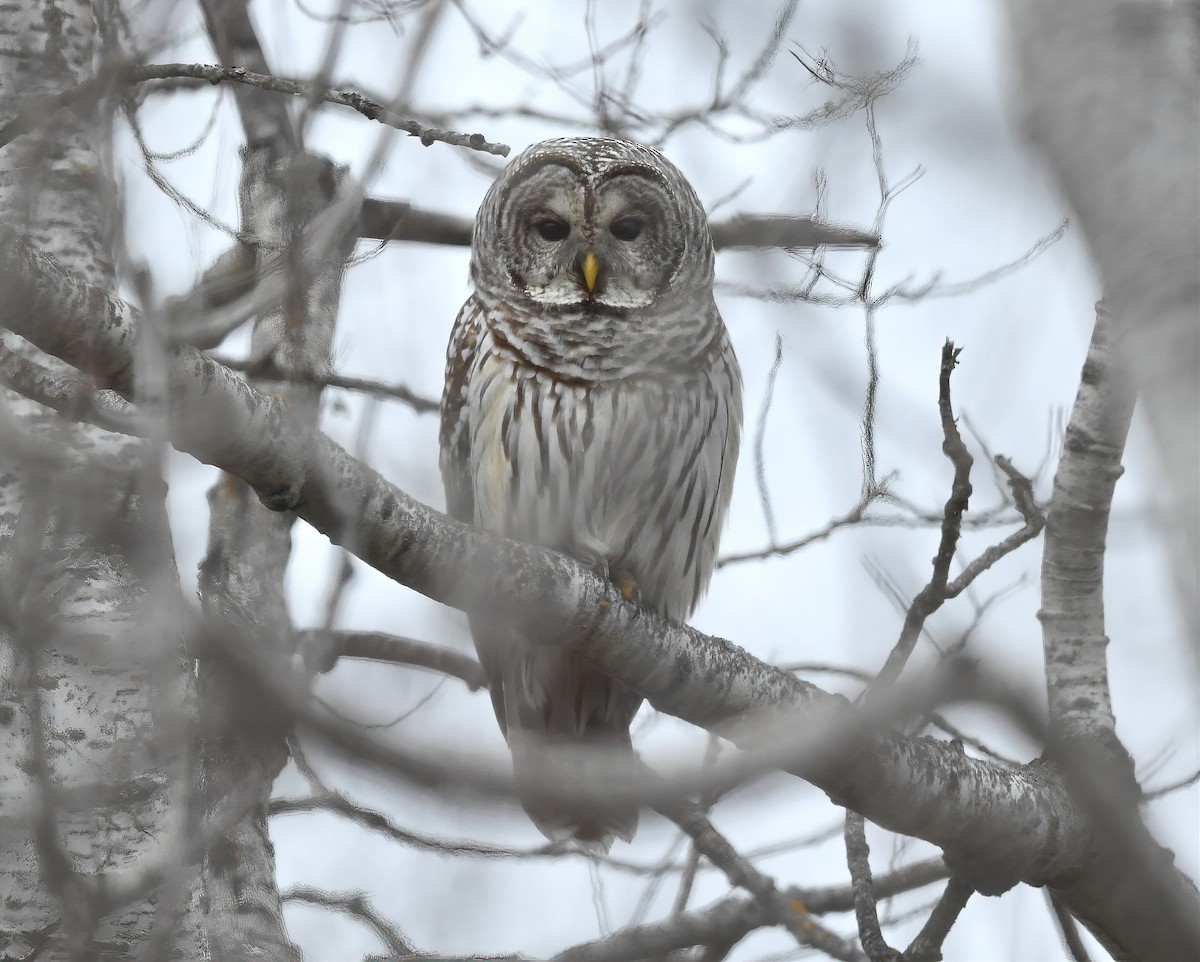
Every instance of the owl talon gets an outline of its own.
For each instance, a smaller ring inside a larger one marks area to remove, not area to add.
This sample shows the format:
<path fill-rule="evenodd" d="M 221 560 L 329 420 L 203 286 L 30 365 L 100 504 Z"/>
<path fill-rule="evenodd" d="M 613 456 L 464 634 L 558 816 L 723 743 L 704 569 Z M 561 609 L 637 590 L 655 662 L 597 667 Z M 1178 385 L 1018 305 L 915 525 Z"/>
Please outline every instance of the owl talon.
<path fill-rule="evenodd" d="M 626 570 L 620 571 L 615 579 L 615 583 L 625 600 L 636 603 L 640 597 L 640 590 L 637 582 L 633 575 Z"/>
<path fill-rule="evenodd" d="M 601 558 L 597 560 L 592 560 L 588 565 L 601 579 L 607 581 L 612 580 L 609 565 L 606 559 Z"/>

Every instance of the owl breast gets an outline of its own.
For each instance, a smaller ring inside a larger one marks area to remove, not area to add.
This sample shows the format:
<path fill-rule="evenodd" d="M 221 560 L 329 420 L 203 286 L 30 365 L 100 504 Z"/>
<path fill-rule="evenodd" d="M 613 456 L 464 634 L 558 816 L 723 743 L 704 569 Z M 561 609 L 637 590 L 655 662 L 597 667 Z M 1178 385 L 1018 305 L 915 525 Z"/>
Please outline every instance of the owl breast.
<path fill-rule="evenodd" d="M 462 428 L 469 434 L 475 524 L 507 537 L 554 548 L 634 579 L 643 602 L 669 618 L 684 619 L 692 612 L 711 576 L 721 526 L 730 497 L 740 421 L 740 376 L 723 328 L 709 355 L 678 369 L 596 381 L 561 379 L 515 355 L 482 325 L 467 381 Z"/>

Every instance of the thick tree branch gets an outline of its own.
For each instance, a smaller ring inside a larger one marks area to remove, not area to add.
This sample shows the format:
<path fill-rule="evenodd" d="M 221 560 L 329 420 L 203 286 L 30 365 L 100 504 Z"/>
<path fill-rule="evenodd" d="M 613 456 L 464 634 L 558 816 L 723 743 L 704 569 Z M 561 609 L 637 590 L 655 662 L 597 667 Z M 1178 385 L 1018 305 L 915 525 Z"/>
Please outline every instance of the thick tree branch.
<path fill-rule="evenodd" d="M 1099 303 L 1095 325 L 1054 484 L 1054 494 L 1049 513 L 1042 569 L 1042 627 L 1051 723 L 1064 737 L 1098 737 L 1117 746 L 1108 680 L 1103 599 L 1104 562 L 1108 521 L 1116 482 L 1122 473 L 1121 459 L 1134 408 L 1135 395 L 1117 354 L 1115 318 Z"/>
<path fill-rule="evenodd" d="M 1089 803 L 1135 811 L 1142 797 L 1131 759 L 1117 736 L 1109 688 L 1103 599 L 1106 538 L 1115 484 L 1123 471 L 1121 459 L 1134 408 L 1135 394 L 1119 345 L 1118 322 L 1101 301 L 1067 431 L 1048 516 L 1042 568 L 1042 629 L 1051 728 L 1057 737 L 1078 744 L 1074 751 L 1103 773 L 1103 799 L 1086 799 Z M 1119 958 L 1123 946 L 1094 914 L 1060 896 L 1060 900 Z M 1117 877 L 1125 891 L 1140 884 L 1147 866 L 1139 862 Z M 1143 913 L 1136 924 L 1151 924 Z"/>
<path fill-rule="evenodd" d="M 172 439 L 178 447 L 250 481 L 266 505 L 293 511 L 383 573 L 443 603 L 468 610 L 504 610 L 527 605 L 598 667 L 642 692 L 657 708 L 746 744 L 746 720 L 773 711 L 841 711 L 841 701 L 750 656 L 735 645 L 660 618 L 624 600 L 613 585 L 585 566 L 560 554 L 491 537 L 439 514 L 409 497 L 323 436 L 305 431 L 283 405 L 257 394 L 238 377 L 191 348 L 181 347 L 168 363 Z M 1053 883 L 1072 910 L 1090 916 L 1133 956 L 1160 957 L 1195 955 L 1196 892 L 1175 869 L 1159 863 L 1158 875 L 1139 872 L 1130 886 L 1113 886 L 1114 864 L 1094 865 L 1098 843 L 1088 819 L 1049 765 L 1010 769 L 973 759 L 938 741 L 886 732 L 851 753 L 824 754 L 793 769 L 840 801 L 884 827 L 941 845 L 957 874 L 982 891 L 995 891 L 1020 879 L 1036 884 Z M 102 384 L 128 395 L 137 318 L 128 304 L 77 279 L 9 233 L 0 239 L 0 288 L 7 294 L 3 324 L 49 352 L 88 370 Z"/>

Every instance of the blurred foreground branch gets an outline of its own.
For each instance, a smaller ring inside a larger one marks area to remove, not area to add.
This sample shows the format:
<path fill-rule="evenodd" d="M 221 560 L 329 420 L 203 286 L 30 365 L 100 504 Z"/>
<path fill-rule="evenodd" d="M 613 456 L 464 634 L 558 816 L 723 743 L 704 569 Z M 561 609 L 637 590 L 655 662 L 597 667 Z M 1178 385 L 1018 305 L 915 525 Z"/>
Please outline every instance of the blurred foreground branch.
<path fill-rule="evenodd" d="M 252 390 L 241 378 L 192 348 L 182 346 L 166 359 L 170 433 L 175 445 L 250 482 L 265 505 L 277 510 L 290 509 L 386 575 L 448 605 L 477 612 L 527 606 L 598 667 L 644 694 L 656 708 L 755 748 L 761 727 L 746 723 L 787 714 L 793 731 L 796 717 L 818 710 L 852 721 L 843 701 L 756 659 L 729 642 L 662 619 L 624 599 L 616 587 L 587 567 L 557 553 L 492 537 L 443 516 L 409 497 L 327 438 L 306 430 L 285 406 Z M 968 757 L 952 745 L 885 731 L 860 742 L 815 753 L 788 768 L 885 828 L 929 840 L 942 848 L 956 875 L 983 893 L 1000 891 L 1019 881 L 1053 885 L 1066 905 L 1131 957 L 1186 957 L 1200 954 L 1194 922 L 1200 901 L 1194 887 L 1163 856 L 1140 824 L 1104 807 L 1104 794 L 1093 789 L 1084 757 L 1054 756 L 1070 772 L 1071 784 L 1048 763 L 1012 769 Z M 89 372 L 102 385 L 131 396 L 133 351 L 140 321 L 131 306 L 62 269 L 57 263 L 5 231 L 0 238 L 0 285 L 8 295 L 2 323 L 45 350 Z M 1081 805 L 1072 788 L 1086 792 L 1089 804 Z"/>

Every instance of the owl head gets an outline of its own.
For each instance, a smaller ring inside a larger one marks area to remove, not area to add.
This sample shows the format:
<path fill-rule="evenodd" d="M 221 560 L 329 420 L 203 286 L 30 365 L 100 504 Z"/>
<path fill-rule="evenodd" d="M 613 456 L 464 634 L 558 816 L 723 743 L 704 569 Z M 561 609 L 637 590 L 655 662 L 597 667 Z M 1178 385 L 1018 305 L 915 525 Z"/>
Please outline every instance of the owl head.
<path fill-rule="evenodd" d="M 657 150 L 632 142 L 605 138 L 579 137 L 547 140 L 528 148 L 506 168 L 484 198 L 475 223 L 472 252 L 472 278 L 477 289 L 555 312 L 616 313 L 666 308 L 672 301 L 712 289 L 713 249 L 705 213 L 698 197 L 680 171 Z"/>

